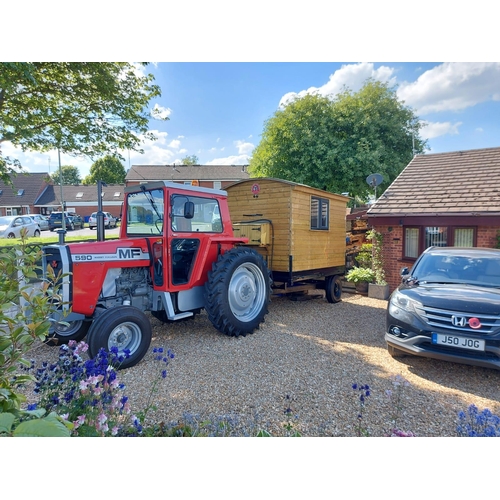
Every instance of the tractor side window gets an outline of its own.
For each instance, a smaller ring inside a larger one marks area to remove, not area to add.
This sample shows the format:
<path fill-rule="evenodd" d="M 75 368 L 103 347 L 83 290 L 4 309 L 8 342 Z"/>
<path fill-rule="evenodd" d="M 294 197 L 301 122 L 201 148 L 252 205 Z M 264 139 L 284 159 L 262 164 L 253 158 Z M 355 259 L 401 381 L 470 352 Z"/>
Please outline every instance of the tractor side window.
<path fill-rule="evenodd" d="M 220 211 L 220 207 L 216 198 L 207 198 L 195 196 L 177 195 L 172 195 L 172 203 L 171 220 L 172 230 L 176 232 L 192 232 L 221 233 L 223 229 Z M 192 219 L 187 219 L 184 215 L 184 206 L 187 201 L 194 203 L 194 215 Z"/>
<path fill-rule="evenodd" d="M 163 193 L 162 189 L 127 194 L 127 234 L 132 236 L 137 235 L 146 236 L 157 235 L 163 235 L 164 202 Z"/>

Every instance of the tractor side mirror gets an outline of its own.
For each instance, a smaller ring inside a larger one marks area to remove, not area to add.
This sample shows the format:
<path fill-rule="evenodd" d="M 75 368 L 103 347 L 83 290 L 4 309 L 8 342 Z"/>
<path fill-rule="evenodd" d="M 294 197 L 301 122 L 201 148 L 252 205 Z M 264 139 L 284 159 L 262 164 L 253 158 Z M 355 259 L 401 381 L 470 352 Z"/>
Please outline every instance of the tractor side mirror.
<path fill-rule="evenodd" d="M 195 207 L 193 202 L 191 201 L 187 201 L 184 205 L 184 217 L 187 219 L 193 219 L 195 211 Z"/>

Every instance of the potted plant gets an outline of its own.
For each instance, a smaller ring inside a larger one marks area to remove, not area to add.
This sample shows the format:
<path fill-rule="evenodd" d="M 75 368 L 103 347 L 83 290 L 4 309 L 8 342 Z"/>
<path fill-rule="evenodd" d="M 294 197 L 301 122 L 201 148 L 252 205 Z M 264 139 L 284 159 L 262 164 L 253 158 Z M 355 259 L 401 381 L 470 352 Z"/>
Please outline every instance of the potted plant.
<path fill-rule="evenodd" d="M 348 282 L 354 283 L 357 292 L 362 293 L 367 293 L 369 283 L 373 282 L 375 278 L 375 274 L 373 270 L 369 268 L 359 267 L 355 266 L 349 270 L 345 277 Z"/>
<path fill-rule="evenodd" d="M 372 269 L 374 273 L 374 283 L 370 283 L 368 289 L 368 297 L 386 300 L 389 296 L 389 285 L 385 279 L 385 274 L 383 266 L 382 248 L 383 246 L 383 235 L 373 229 L 367 233 L 367 239 L 372 242 Z"/>

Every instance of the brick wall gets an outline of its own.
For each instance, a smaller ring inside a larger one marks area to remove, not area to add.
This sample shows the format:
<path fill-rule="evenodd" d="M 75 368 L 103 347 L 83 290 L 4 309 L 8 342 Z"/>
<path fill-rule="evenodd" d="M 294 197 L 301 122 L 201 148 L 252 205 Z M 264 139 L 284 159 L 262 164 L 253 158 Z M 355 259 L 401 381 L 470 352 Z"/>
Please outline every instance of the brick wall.
<path fill-rule="evenodd" d="M 373 225 L 374 229 L 383 235 L 383 249 L 384 269 L 387 283 L 389 283 L 391 293 L 401 282 L 400 274 L 401 268 L 405 267 L 412 268 L 414 261 L 402 259 L 403 249 L 403 227 L 398 225 L 386 226 L 379 226 Z M 477 247 L 495 248 L 497 244 L 497 233 L 500 229 L 500 227 L 486 226 L 479 226 L 477 229 Z"/>

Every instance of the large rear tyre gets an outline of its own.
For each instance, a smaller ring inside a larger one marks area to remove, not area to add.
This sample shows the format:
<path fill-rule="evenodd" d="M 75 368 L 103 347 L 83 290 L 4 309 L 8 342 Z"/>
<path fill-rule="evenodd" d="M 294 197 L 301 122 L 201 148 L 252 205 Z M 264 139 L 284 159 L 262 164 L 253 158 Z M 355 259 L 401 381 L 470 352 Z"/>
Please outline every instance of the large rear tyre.
<path fill-rule="evenodd" d="M 118 350 L 118 356 L 125 356 L 125 359 L 116 367 L 119 369 L 129 368 L 140 362 L 148 350 L 152 339 L 152 330 L 150 322 L 147 316 L 140 310 L 131 306 L 119 306 L 102 312 L 95 320 L 90 328 L 88 333 L 89 357 L 94 358 L 102 347 L 108 352 L 115 346 Z M 128 351 L 128 358 L 125 351 Z"/>
<path fill-rule="evenodd" d="M 328 276 L 326 279 L 325 288 L 326 294 L 326 298 L 329 303 L 336 303 L 342 301 L 342 287 L 341 280 L 340 276 Z"/>
<path fill-rule="evenodd" d="M 45 342 L 47 345 L 54 346 L 68 343 L 72 340 L 78 342 L 84 339 L 92 322 L 88 321 L 79 320 L 70 322 L 66 325 L 59 323 L 54 324 Z"/>
<path fill-rule="evenodd" d="M 212 269 L 208 274 L 208 280 L 205 286 L 205 308 L 209 318 L 215 328 L 228 336 L 244 336 L 258 329 L 268 311 L 271 289 L 268 269 L 263 259 L 255 250 L 243 247 L 237 247 L 219 256 L 218 260 L 213 264 Z"/>

